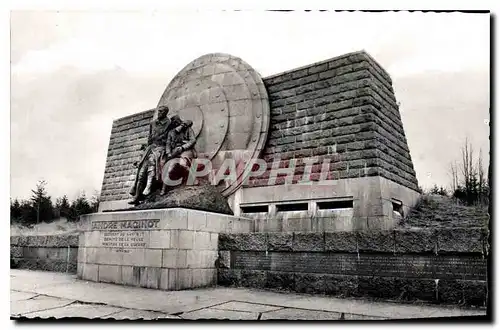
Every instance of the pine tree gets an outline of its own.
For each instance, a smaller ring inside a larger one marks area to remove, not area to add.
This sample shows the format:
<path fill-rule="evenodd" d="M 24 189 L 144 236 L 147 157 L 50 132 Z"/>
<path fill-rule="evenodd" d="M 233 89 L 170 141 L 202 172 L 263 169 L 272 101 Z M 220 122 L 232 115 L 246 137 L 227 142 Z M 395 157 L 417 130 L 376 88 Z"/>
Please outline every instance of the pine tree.
<path fill-rule="evenodd" d="M 36 215 L 35 219 L 30 219 L 29 223 L 35 223 L 37 224 L 43 221 L 49 221 L 53 219 L 54 215 L 54 211 L 52 203 L 50 196 L 48 196 L 45 187 L 46 183 L 43 179 L 37 183 L 36 189 L 32 191 L 31 201 Z"/>
<path fill-rule="evenodd" d="M 65 195 L 61 198 L 58 198 L 56 204 L 56 208 L 58 215 L 58 217 L 63 217 L 67 219 L 69 219 L 71 215 L 71 206 L 68 199 L 67 195 Z"/>
<path fill-rule="evenodd" d="M 91 213 L 93 212 L 92 207 L 86 197 L 85 192 L 82 192 L 79 197 L 76 198 L 71 204 L 70 219 L 73 220 L 77 220 L 80 215 Z"/>
<path fill-rule="evenodd" d="M 16 222 L 20 222 L 22 213 L 21 206 L 21 204 L 17 198 L 16 198 L 13 203 L 11 200 L 10 209 L 10 217 L 11 223 Z"/>

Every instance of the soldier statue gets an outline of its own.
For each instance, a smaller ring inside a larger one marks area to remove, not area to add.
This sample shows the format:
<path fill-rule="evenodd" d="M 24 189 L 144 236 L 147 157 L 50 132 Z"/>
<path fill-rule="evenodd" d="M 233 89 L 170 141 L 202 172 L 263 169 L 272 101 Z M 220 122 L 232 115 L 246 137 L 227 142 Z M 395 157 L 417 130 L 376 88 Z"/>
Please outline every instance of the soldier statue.
<path fill-rule="evenodd" d="M 167 133 L 167 139 L 165 149 L 166 159 L 169 160 L 179 158 L 179 162 L 171 162 L 165 172 L 163 173 L 171 179 L 174 177 L 182 176 L 182 174 L 186 174 L 189 170 L 193 159 L 197 157 L 195 148 L 194 147 L 196 143 L 196 138 L 192 128 L 193 122 L 189 120 L 187 120 L 178 125 Z M 161 193 L 163 196 L 166 192 L 167 186 L 164 181 Z"/>
<path fill-rule="evenodd" d="M 150 124 L 148 140 L 147 145 L 143 145 L 145 151 L 141 159 L 136 165 L 138 169 L 130 194 L 133 196 L 133 200 L 128 203 L 138 205 L 142 198 L 150 194 L 155 181 L 161 181 L 162 168 L 165 161 L 165 146 L 169 130 L 177 126 L 182 122 L 178 116 L 167 117 L 169 110 L 167 106 L 158 106 L 158 118 Z"/>

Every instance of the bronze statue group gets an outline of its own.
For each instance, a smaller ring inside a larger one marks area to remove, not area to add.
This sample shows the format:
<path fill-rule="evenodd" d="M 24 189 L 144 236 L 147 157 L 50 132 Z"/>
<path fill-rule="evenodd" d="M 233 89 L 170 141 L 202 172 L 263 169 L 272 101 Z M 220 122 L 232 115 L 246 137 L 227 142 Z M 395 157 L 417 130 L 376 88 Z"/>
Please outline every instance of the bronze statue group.
<path fill-rule="evenodd" d="M 134 182 L 130 193 L 133 197 L 129 204 L 137 205 L 161 185 L 161 190 L 160 195 L 164 195 L 167 193 L 169 184 L 173 180 L 181 178 L 189 170 L 192 160 L 197 156 L 194 147 L 196 140 L 192 128 L 193 122 L 189 120 L 184 121 L 177 115 L 168 118 L 169 107 L 165 106 L 158 106 L 157 111 L 158 115 L 157 119 L 152 121 L 150 125 L 148 140 L 147 144 L 143 146 L 144 152 L 140 161 L 135 164 L 138 168 Z"/>

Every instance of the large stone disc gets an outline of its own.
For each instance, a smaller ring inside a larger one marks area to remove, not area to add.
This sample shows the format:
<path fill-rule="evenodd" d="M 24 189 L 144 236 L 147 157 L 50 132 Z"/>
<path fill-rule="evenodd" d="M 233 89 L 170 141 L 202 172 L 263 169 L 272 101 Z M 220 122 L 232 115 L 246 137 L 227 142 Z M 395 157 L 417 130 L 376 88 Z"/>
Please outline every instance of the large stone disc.
<path fill-rule="evenodd" d="M 196 148 L 199 158 L 211 159 L 213 171 L 217 171 L 226 159 L 235 159 L 238 167 L 237 181 L 218 186 L 225 197 L 232 194 L 241 184 L 247 166 L 252 166 L 250 162 L 244 163 L 240 161 L 258 158 L 266 141 L 270 118 L 270 109 L 268 97 L 264 84 L 259 74 L 241 59 L 227 54 L 216 53 L 202 56 L 188 64 L 173 79 L 167 87 L 160 100 L 158 105 L 167 105 L 170 109 L 170 115 L 177 114 L 184 120 L 193 120 L 193 129 L 197 138 Z"/>

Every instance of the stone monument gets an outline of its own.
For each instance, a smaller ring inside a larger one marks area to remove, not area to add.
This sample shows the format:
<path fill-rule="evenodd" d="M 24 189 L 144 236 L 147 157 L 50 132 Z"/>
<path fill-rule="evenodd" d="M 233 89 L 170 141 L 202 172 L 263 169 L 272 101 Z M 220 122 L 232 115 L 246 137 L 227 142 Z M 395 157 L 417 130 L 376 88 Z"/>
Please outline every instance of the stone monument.
<path fill-rule="evenodd" d="M 344 55 L 262 79 L 259 74 L 241 59 L 227 54 L 207 54 L 191 62 L 174 77 L 161 97 L 156 108 L 113 121 L 98 213 L 84 217 L 87 224 L 78 270 L 81 278 L 172 289 L 214 284 L 213 276 L 217 244 L 213 241 L 220 232 L 317 232 L 385 230 L 394 228 L 419 196 L 418 186 L 390 76 L 365 50 Z M 210 269 L 202 277 L 200 269 Z"/>

